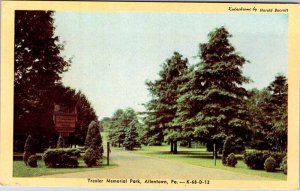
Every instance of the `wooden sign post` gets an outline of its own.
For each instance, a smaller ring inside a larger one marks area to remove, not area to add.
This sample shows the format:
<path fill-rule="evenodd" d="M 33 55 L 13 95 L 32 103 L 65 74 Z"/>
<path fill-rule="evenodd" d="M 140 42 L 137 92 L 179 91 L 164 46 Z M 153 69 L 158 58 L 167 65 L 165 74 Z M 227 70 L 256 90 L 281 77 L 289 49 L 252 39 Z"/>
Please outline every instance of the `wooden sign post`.
<path fill-rule="evenodd" d="M 74 132 L 76 127 L 77 117 L 76 113 L 69 113 L 59 112 L 55 112 L 54 114 L 54 118 L 55 128 L 58 133 L 59 131 L 60 136 L 63 138 L 68 137 L 70 132 L 71 133 Z"/>
<path fill-rule="evenodd" d="M 107 164 L 109 167 L 109 162 L 110 148 L 110 144 L 111 143 L 107 142 Z"/>
<path fill-rule="evenodd" d="M 213 144 L 213 148 L 214 158 L 214 164 L 216 167 L 216 144 Z"/>

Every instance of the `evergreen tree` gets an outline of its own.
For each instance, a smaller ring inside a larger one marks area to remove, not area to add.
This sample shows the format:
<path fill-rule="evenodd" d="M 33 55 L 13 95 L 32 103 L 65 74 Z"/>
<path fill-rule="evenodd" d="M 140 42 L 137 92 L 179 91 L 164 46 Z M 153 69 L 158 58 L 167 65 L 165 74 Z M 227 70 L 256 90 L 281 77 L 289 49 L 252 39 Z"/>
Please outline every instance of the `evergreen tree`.
<path fill-rule="evenodd" d="M 139 124 L 137 120 L 133 120 L 129 125 L 129 127 L 126 131 L 125 138 L 123 144 L 126 150 L 132 150 L 137 147 L 140 147 L 141 145 L 139 141 L 138 128 L 138 126 Z"/>
<path fill-rule="evenodd" d="M 36 152 L 34 139 L 33 139 L 31 135 L 28 135 L 28 136 L 25 143 L 24 147 L 23 160 L 26 165 L 29 163 L 27 163 L 29 158 L 31 155 L 35 155 Z"/>
<path fill-rule="evenodd" d="M 128 108 L 124 110 L 120 109 L 118 109 L 114 114 L 110 121 L 111 123 L 109 126 L 109 132 L 108 137 L 113 146 L 119 146 L 123 145 L 125 138 L 127 129 L 129 128 L 131 122 L 135 120 L 137 120 L 137 114 L 132 108 Z"/>
<path fill-rule="evenodd" d="M 89 125 L 87 135 L 85 141 L 85 147 L 87 152 L 85 154 L 84 159 L 88 164 L 88 166 L 92 166 L 99 165 L 103 155 L 104 149 L 103 151 L 102 139 L 99 128 L 99 122 L 97 121 L 92 121 Z"/>
<path fill-rule="evenodd" d="M 57 148 L 64 148 L 64 144 L 65 146 L 64 142 L 64 138 L 61 136 L 59 136 L 57 143 Z"/>
<path fill-rule="evenodd" d="M 267 88 L 265 88 L 261 90 L 256 89 L 252 89 L 249 93 L 249 98 L 247 101 L 247 107 L 249 115 L 249 120 L 252 132 L 251 147 L 256 149 L 263 150 L 268 150 L 272 148 L 272 143 L 268 140 L 267 136 L 267 132 L 271 132 L 271 125 L 269 122 L 270 118 L 269 117 L 269 113 L 265 111 L 266 106 L 267 106 L 270 99 L 271 94 Z"/>
<path fill-rule="evenodd" d="M 213 136 L 223 132 L 227 135 L 233 135 L 245 139 L 249 138 L 249 132 L 246 117 L 245 101 L 248 95 L 247 91 L 241 86 L 245 83 L 249 83 L 249 79 L 243 76 L 241 69 L 246 62 L 244 58 L 236 53 L 234 47 L 230 44 L 229 39 L 231 36 L 227 30 L 223 26 L 208 34 L 209 39 L 208 43 L 200 44 L 200 57 L 201 59 L 199 75 L 201 78 L 202 91 L 200 94 L 200 104 L 201 111 L 197 113 L 197 119 L 202 123 L 195 128 L 196 135 L 206 137 L 205 140 L 207 142 L 208 146 L 213 144 Z"/>
<path fill-rule="evenodd" d="M 287 111 L 288 91 L 287 93 L 288 87 L 287 80 L 285 76 L 280 74 L 275 77 L 275 79 L 267 88 L 270 92 L 271 95 L 264 108 L 265 114 L 266 114 L 268 119 L 269 125 L 271 128 L 267 135 L 268 140 L 272 143 L 272 148 L 273 150 L 282 151 L 286 151 L 287 147 Z"/>
<path fill-rule="evenodd" d="M 162 65 L 162 69 L 159 73 L 160 79 L 153 82 L 148 82 L 146 83 L 151 94 L 154 98 L 146 105 L 149 113 L 150 120 L 147 120 L 148 124 L 155 127 L 154 128 L 158 133 L 163 132 L 165 137 L 165 141 L 171 142 L 171 149 L 175 141 L 175 145 L 174 153 L 177 152 L 176 148 L 177 142 L 181 137 L 181 127 L 173 124 L 172 122 L 175 117 L 176 112 L 177 108 L 176 106 L 177 96 L 177 91 L 180 84 L 183 83 L 180 78 L 184 73 L 188 66 L 187 67 L 188 62 L 187 59 L 183 59 L 181 54 L 175 52 L 171 59 L 169 59 Z"/>
<path fill-rule="evenodd" d="M 172 122 L 174 126 L 180 126 L 182 130 L 181 135 L 182 140 L 188 141 L 189 148 L 191 145 L 191 140 L 195 138 L 194 133 L 194 129 L 199 123 L 197 116 L 196 116 L 199 111 L 200 113 L 199 95 L 201 95 L 201 90 L 202 90 L 200 78 L 195 66 L 191 66 L 184 74 L 181 78 L 182 83 L 179 85 L 177 93 L 178 93 L 178 98 L 176 104 L 177 104 L 177 108 L 175 117 Z"/>

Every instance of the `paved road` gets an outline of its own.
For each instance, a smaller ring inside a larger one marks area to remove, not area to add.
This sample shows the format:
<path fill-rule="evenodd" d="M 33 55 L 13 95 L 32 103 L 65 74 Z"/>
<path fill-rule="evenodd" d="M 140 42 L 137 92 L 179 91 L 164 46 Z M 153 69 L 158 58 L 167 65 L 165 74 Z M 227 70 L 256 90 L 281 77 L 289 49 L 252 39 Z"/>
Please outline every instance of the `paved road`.
<path fill-rule="evenodd" d="M 163 179 L 190 179 L 231 180 L 235 179 L 242 180 L 273 180 L 264 177 L 242 174 L 229 171 L 210 168 L 203 167 L 195 165 L 188 164 L 175 161 L 147 156 L 127 151 L 114 151 L 111 155 L 111 159 L 118 164 L 118 167 L 109 169 L 104 169 L 92 171 L 50 175 L 44 177 L 67 178 L 133 178 L 137 178 L 146 179 L 150 178 Z"/>

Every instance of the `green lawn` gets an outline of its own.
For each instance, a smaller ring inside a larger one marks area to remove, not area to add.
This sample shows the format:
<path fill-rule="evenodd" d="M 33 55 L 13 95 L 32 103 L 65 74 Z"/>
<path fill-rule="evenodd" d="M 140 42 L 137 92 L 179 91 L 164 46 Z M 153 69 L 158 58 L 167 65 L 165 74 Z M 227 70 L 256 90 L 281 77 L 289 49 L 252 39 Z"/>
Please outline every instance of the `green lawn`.
<path fill-rule="evenodd" d="M 106 158 L 104 158 L 103 160 L 103 164 L 104 165 L 90 168 L 87 167 L 82 159 L 79 160 L 79 167 L 77 168 L 47 168 L 42 160 L 38 160 L 38 167 L 36 168 L 31 168 L 25 165 L 23 161 L 13 161 L 13 176 L 16 177 L 32 177 L 45 175 L 58 174 L 68 173 L 90 171 L 107 169 L 116 167 L 117 165 L 111 161 L 109 166 L 106 165 Z"/>
<path fill-rule="evenodd" d="M 237 158 L 239 158 L 238 162 L 235 168 L 230 167 L 222 165 L 221 159 L 219 156 L 216 162 L 216 166 L 215 167 L 212 152 L 207 152 L 205 148 L 194 148 L 178 147 L 178 154 L 172 154 L 169 152 L 170 148 L 167 144 L 163 146 L 144 146 L 140 149 L 137 149 L 136 152 L 143 154 L 160 158 L 168 159 L 200 166 L 219 169 L 232 171 L 233 172 L 237 172 L 245 174 L 254 175 L 272 178 L 277 179 L 286 180 L 287 176 L 280 171 L 272 172 L 267 172 L 263 170 L 255 170 L 249 169 L 242 159 L 242 155 L 237 155 Z"/>

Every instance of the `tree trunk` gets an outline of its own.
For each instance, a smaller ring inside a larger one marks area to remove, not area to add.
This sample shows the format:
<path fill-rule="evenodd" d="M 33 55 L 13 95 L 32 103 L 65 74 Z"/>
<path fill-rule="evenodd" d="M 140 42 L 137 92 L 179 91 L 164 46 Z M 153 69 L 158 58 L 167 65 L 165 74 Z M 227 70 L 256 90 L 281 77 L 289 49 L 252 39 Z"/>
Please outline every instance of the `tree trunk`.
<path fill-rule="evenodd" d="M 174 149 L 173 154 L 177 154 L 177 141 L 174 141 Z"/>
<path fill-rule="evenodd" d="M 189 138 L 188 143 L 188 148 L 191 148 L 192 146 L 192 142 Z"/>
<path fill-rule="evenodd" d="M 170 141 L 171 148 L 171 152 L 174 152 L 174 147 L 173 149 L 174 144 L 173 146 L 173 140 Z"/>

